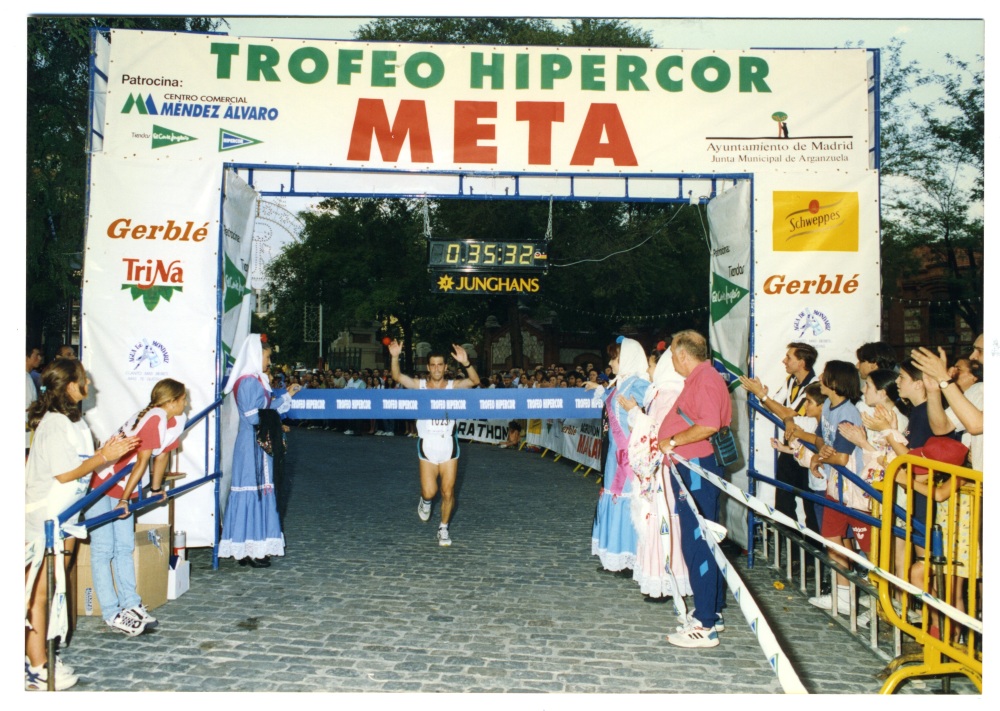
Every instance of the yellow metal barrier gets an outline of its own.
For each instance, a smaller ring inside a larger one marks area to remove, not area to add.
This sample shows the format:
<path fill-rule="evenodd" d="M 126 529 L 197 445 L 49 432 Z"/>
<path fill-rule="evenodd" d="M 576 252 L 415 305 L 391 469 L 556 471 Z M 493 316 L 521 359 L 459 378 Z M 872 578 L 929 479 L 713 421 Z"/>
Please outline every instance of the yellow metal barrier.
<path fill-rule="evenodd" d="M 872 578 L 879 591 L 880 615 L 916 641 L 922 651 L 897 657 L 887 668 L 889 674 L 881 690 L 885 694 L 893 693 L 904 680 L 916 677 L 964 674 L 982 691 L 982 655 L 977 633 L 924 602 L 937 599 L 962 611 L 974 620 L 980 619 L 983 472 L 908 455 L 893 459 L 881 484 L 883 499 L 881 510 L 872 512 L 881 519 L 881 532 L 873 541 L 873 553 L 878 552 L 876 565 L 911 583 L 923 592 L 922 597 L 894 587 L 890 581 L 873 571 Z M 924 521 L 927 534 L 925 539 L 914 530 L 914 521 Z M 893 514 L 894 504 L 907 511 L 903 521 Z M 895 535 L 894 526 L 903 530 L 904 536 Z M 935 545 L 935 528 L 940 536 L 940 545 Z"/>

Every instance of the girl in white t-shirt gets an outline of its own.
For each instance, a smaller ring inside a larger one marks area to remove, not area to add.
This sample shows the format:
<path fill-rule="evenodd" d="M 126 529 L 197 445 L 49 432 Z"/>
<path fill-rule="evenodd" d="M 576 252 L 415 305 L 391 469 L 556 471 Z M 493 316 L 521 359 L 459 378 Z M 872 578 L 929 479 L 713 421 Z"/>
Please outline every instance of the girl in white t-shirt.
<path fill-rule="evenodd" d="M 56 359 L 42 374 L 43 393 L 28 409 L 28 427 L 35 432 L 26 465 L 25 488 L 25 579 L 26 637 L 25 687 L 29 689 L 43 689 L 47 687 L 46 637 L 65 636 L 67 624 L 65 602 L 65 564 L 56 564 L 56 587 L 53 609 L 61 613 L 47 620 L 47 571 L 44 559 L 45 537 L 45 521 L 56 518 L 86 493 L 91 472 L 119 458 L 137 443 L 136 438 L 114 437 L 95 453 L 93 438 L 81 415 L 79 403 L 87 397 L 89 381 L 81 363 L 73 359 Z M 55 682 L 57 690 L 71 687 L 78 679 L 71 669 L 56 659 Z M 57 528 L 56 556 L 74 551 L 75 540 L 71 535 L 61 547 L 57 542 L 61 536 Z M 78 514 L 65 523 L 70 525 L 78 521 Z"/>

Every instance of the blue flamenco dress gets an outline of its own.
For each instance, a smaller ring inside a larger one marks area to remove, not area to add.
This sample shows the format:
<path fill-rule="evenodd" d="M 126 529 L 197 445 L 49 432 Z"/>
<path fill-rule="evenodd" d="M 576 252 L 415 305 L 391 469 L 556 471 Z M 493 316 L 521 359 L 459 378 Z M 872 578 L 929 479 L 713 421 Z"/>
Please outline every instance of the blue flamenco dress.
<path fill-rule="evenodd" d="M 623 476 L 621 494 L 612 493 L 616 475 L 619 471 L 618 456 L 619 447 L 613 432 L 614 427 L 609 427 L 608 450 L 604 468 L 603 481 L 594 519 L 592 538 L 592 554 L 599 557 L 602 567 L 610 572 L 631 569 L 635 566 L 638 536 L 633 523 L 631 509 L 631 498 L 635 496 L 635 475 Z M 637 375 L 629 375 L 616 387 L 604 393 L 603 397 L 608 419 L 615 418 L 620 426 L 626 445 L 630 434 L 627 413 L 617 402 L 618 395 L 634 398 L 638 403 L 642 403 L 647 389 L 650 385 L 649 381 Z"/>
<path fill-rule="evenodd" d="M 219 557 L 248 558 L 260 559 L 266 556 L 280 556 L 284 554 L 284 540 L 279 517 L 273 476 L 274 472 L 272 457 L 263 451 L 256 441 L 254 426 L 258 424 L 258 410 L 271 407 L 271 395 L 255 375 L 247 375 L 237 381 L 234 390 L 239 422 L 232 463 L 232 479 L 219 548 Z"/>

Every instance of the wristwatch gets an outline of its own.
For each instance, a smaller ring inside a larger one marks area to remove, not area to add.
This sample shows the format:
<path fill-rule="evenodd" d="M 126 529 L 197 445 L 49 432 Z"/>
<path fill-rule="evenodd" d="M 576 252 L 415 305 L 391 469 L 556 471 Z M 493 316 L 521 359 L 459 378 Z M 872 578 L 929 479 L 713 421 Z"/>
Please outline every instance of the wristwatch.
<path fill-rule="evenodd" d="M 677 445 L 675 438 L 671 438 L 668 443 L 671 448 L 675 448 Z"/>
<path fill-rule="evenodd" d="M 954 383 L 953 379 L 949 378 L 939 382 L 939 386 L 941 390 L 945 389 L 950 385 Z"/>

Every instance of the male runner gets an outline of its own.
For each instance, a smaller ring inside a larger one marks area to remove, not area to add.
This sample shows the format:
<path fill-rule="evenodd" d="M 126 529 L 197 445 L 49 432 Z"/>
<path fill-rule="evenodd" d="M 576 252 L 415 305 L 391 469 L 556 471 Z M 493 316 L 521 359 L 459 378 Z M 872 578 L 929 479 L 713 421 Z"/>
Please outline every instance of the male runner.
<path fill-rule="evenodd" d="M 454 504 L 454 489 L 458 468 L 459 447 L 455 429 L 455 422 L 446 415 L 444 420 L 417 420 L 419 467 L 421 494 L 417 512 L 422 522 L 430 519 L 432 501 L 438 491 L 438 481 L 440 477 L 441 507 L 441 522 L 437 535 L 439 546 L 451 546 L 451 540 L 448 527 Z M 428 358 L 428 379 L 416 379 L 400 373 L 399 356 L 403 346 L 394 339 L 388 347 L 391 357 L 391 373 L 394 380 L 409 389 L 447 389 L 472 388 L 479 385 L 480 380 L 463 347 L 453 344 L 452 356 L 460 366 L 466 370 L 467 377 L 462 379 L 445 380 L 445 356 L 440 353 L 431 353 Z"/>

